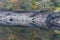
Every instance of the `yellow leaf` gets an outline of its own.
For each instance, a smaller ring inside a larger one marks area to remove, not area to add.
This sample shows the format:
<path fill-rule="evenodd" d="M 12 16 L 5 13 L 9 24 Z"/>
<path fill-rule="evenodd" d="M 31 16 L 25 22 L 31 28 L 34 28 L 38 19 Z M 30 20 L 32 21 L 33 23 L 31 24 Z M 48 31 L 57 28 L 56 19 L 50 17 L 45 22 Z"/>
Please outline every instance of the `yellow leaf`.
<path fill-rule="evenodd" d="M 55 11 L 56 12 L 60 12 L 60 7 L 57 7 Z"/>
<path fill-rule="evenodd" d="M 32 9 L 37 9 L 37 7 L 38 6 L 34 5 L 33 4 Z"/>

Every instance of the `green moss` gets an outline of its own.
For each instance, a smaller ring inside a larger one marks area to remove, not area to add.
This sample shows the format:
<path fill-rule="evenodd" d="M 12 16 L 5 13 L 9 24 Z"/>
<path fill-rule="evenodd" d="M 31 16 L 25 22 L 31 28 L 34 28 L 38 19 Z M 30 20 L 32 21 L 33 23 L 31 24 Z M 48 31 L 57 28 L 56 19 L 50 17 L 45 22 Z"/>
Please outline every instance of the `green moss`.
<path fill-rule="evenodd" d="M 60 4 L 57 4 L 58 7 L 60 7 Z"/>
<path fill-rule="evenodd" d="M 11 3 L 10 2 L 7 6 L 7 10 L 12 10 L 13 8 L 13 4 Z"/>

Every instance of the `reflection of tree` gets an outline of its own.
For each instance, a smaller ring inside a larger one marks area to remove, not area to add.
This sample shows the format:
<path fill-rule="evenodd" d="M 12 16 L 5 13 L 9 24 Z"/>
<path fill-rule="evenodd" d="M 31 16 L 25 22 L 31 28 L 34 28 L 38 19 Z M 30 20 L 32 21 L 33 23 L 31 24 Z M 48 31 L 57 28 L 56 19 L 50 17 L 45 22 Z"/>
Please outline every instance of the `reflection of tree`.
<path fill-rule="evenodd" d="M 7 29 L 8 35 L 8 40 L 16 40 L 16 36 L 12 27 L 8 27 Z"/>
<path fill-rule="evenodd" d="M 13 34 L 9 34 L 8 39 L 9 40 L 16 40 L 16 36 Z"/>

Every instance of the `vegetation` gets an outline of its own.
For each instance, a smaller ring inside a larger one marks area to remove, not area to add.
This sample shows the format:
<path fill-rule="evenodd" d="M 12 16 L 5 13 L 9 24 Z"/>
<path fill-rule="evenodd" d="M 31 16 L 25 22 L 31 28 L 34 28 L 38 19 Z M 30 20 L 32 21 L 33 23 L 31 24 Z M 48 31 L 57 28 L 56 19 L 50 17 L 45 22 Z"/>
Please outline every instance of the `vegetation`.
<path fill-rule="evenodd" d="M 51 1 L 47 1 L 47 0 L 46 1 L 42 0 L 23 0 L 25 1 L 21 0 L 22 1 L 18 0 L 7 0 L 9 1 L 4 1 L 4 3 L 2 2 L 0 2 L 0 9 L 11 10 L 22 11 L 20 10 L 25 11 L 23 10 L 28 11 L 36 10 L 37 12 L 37 10 L 40 11 L 49 11 L 47 10 L 52 11 L 56 10 L 55 9 L 55 6 L 54 5 Z M 60 5 L 59 3 L 58 6 Z"/>
<path fill-rule="evenodd" d="M 9 3 L 6 8 L 8 9 L 6 10 L 12 10 L 13 8 L 13 4 L 11 3 Z"/>

